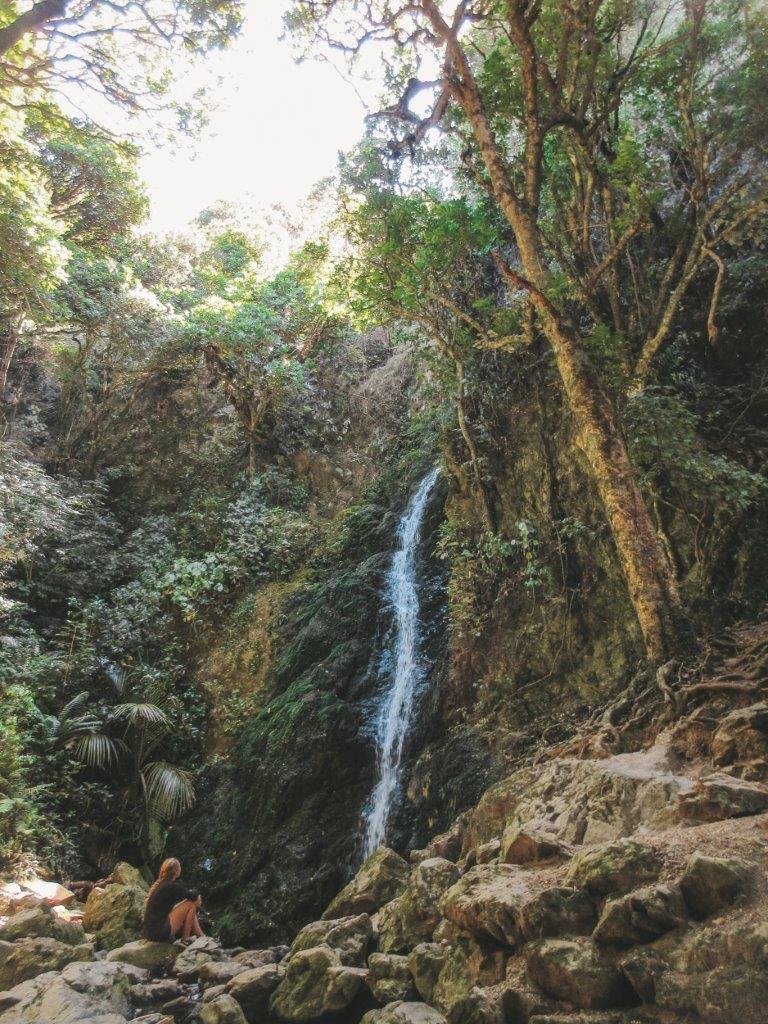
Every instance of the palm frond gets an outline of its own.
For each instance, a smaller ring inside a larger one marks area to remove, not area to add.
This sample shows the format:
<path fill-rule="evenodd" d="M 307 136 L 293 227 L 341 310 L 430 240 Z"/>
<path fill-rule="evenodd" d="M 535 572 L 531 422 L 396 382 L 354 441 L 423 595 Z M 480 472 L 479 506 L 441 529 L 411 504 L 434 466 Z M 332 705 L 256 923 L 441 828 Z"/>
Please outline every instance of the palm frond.
<path fill-rule="evenodd" d="M 59 717 L 60 721 L 73 718 L 88 702 L 91 699 L 88 691 L 81 691 L 66 704 L 62 708 L 59 713 Z"/>
<path fill-rule="evenodd" d="M 129 725 L 136 726 L 161 725 L 169 729 L 171 722 L 164 710 L 153 703 L 135 703 L 123 703 L 114 707 L 111 712 L 113 719 L 126 720 Z"/>
<path fill-rule="evenodd" d="M 169 822 L 190 808 L 195 801 L 195 791 L 191 773 L 167 762 L 158 761 L 149 763 L 143 770 L 147 802 L 151 812 L 163 821 Z"/>
<path fill-rule="evenodd" d="M 117 765 L 125 748 L 121 741 L 112 738 L 101 732 L 86 732 L 78 737 L 74 745 L 74 751 L 77 757 L 90 767 L 97 768 L 107 768 Z"/>

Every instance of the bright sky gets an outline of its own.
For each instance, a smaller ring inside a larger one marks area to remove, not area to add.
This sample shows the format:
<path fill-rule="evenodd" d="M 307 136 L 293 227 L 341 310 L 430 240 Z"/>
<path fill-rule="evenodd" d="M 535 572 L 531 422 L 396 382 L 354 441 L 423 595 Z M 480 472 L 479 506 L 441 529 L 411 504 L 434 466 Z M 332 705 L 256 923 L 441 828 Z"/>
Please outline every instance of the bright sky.
<path fill-rule="evenodd" d="M 309 192 L 315 182 L 335 170 L 337 153 L 350 147 L 362 136 L 365 109 L 354 88 L 330 65 L 312 61 L 296 65 L 289 42 L 280 42 L 281 16 L 288 0 L 246 0 L 245 24 L 240 38 L 225 53 L 209 55 L 205 67 L 222 81 L 207 88 L 210 105 L 210 121 L 199 140 L 174 152 L 171 148 L 154 149 L 143 158 L 141 170 L 146 181 L 152 205 L 151 222 L 156 230 L 182 229 L 202 209 L 221 199 L 263 206 L 281 202 L 292 208 Z"/>

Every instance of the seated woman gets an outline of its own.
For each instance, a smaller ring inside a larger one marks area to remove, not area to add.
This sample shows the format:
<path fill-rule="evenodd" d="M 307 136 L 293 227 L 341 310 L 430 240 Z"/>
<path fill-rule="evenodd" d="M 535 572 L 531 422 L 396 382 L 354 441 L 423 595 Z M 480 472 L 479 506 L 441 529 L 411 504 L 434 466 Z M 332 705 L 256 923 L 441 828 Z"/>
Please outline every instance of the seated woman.
<path fill-rule="evenodd" d="M 201 898 L 198 893 L 178 883 L 181 872 L 181 865 L 178 859 L 169 858 L 162 863 L 156 880 L 149 890 L 145 903 L 143 929 L 143 937 L 152 941 L 167 942 L 177 938 L 187 941 L 193 936 L 198 937 L 204 935 L 198 920 L 197 912 L 201 904 Z"/>

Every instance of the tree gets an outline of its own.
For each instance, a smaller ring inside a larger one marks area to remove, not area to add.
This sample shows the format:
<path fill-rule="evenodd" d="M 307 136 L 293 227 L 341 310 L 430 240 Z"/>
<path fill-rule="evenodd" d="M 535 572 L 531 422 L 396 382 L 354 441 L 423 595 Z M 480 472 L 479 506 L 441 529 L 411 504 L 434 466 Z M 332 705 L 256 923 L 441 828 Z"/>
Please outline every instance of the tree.
<path fill-rule="evenodd" d="M 622 355 L 628 381 L 645 375 L 669 331 L 687 289 L 707 260 L 718 266 L 709 319 L 713 323 L 722 281 L 720 249 L 766 209 L 764 157 L 766 122 L 764 118 L 766 17 L 750 2 L 577 0 L 566 5 L 554 0 L 511 0 L 483 5 L 464 0 L 449 5 L 427 0 L 400 5 L 389 0 L 294 0 L 288 27 L 311 45 L 331 46 L 355 57 L 366 43 L 380 46 L 388 63 L 389 79 L 400 92 L 378 118 L 390 134 L 386 144 L 394 157 L 412 155 L 431 130 L 440 127 L 456 136 L 466 175 L 494 201 L 510 235 L 494 258 L 513 299 L 548 340 L 614 540 L 649 656 L 656 660 L 676 646 L 683 616 L 675 577 L 641 493 L 622 433 L 616 407 L 589 352 L 594 335 L 609 336 L 612 349 Z M 637 281 L 640 262 L 648 268 L 643 283 L 657 298 L 649 309 Z M 423 116 L 412 108 L 426 95 L 430 101 Z"/>
<path fill-rule="evenodd" d="M 438 353 L 453 368 L 455 417 L 466 449 L 466 461 L 458 467 L 459 474 L 477 500 L 485 529 L 493 533 L 495 521 L 490 482 L 484 469 L 468 407 L 467 377 L 480 350 L 505 348 L 516 326 L 514 316 L 499 306 L 488 293 L 491 265 L 489 251 L 497 232 L 486 211 L 461 199 L 444 199 L 436 194 L 402 196 L 370 183 L 365 188 L 363 202 L 354 191 L 343 199 L 342 227 L 353 251 L 337 269 L 338 285 L 366 328 L 392 319 L 407 324 L 418 324 Z"/>
<path fill-rule="evenodd" d="M 38 89 L 64 88 L 69 94 L 104 95 L 110 101 L 133 112 L 155 106 L 170 82 L 168 71 L 171 60 L 178 61 L 179 51 L 194 54 L 225 46 L 238 31 L 242 20 L 241 0 L 148 0 L 117 2 L 113 0 L 36 0 L 28 10 L 20 10 L 16 0 L 4 0 L 0 5 L 0 90 L 16 90 L 14 102 L 36 103 Z"/>
<path fill-rule="evenodd" d="M 198 262 L 201 267 L 193 276 L 195 287 L 204 297 L 189 310 L 185 332 L 193 348 L 202 354 L 210 376 L 220 383 L 240 422 L 247 446 L 249 472 L 253 477 L 257 468 L 257 457 L 267 419 L 288 397 L 300 394 L 307 386 L 307 363 L 315 348 L 329 333 L 333 323 L 316 289 L 299 268 L 290 267 L 267 280 L 259 280 L 253 252 L 244 238 L 227 231 L 214 237 Z"/>

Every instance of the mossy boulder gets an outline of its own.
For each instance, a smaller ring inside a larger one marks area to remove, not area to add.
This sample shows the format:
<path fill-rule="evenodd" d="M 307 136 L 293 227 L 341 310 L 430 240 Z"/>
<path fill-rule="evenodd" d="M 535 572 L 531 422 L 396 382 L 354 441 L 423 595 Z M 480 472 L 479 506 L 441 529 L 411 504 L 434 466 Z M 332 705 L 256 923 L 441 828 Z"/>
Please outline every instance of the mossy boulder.
<path fill-rule="evenodd" d="M 417 944 L 411 951 L 408 957 L 409 968 L 417 990 L 422 999 L 429 1004 L 433 1001 L 435 987 L 443 967 L 447 961 L 448 951 L 446 944 L 430 942 Z"/>
<path fill-rule="evenodd" d="M 660 856 L 651 848 L 629 839 L 621 839 L 581 851 L 574 858 L 565 877 L 566 885 L 585 889 L 594 896 L 606 896 L 626 893 L 644 883 L 657 880 L 662 864 Z"/>
<path fill-rule="evenodd" d="M 526 946 L 526 959 L 529 976 L 547 995 L 572 1004 L 580 1009 L 608 1009 L 632 1004 L 636 1000 L 635 993 L 613 959 L 609 958 L 587 939 L 548 939 Z"/>
<path fill-rule="evenodd" d="M 519 908 L 518 924 L 522 938 L 526 941 L 546 938 L 585 935 L 591 934 L 597 919 L 595 908 L 591 900 L 582 889 L 555 886 L 536 893 Z"/>
<path fill-rule="evenodd" d="M 284 977 L 275 990 L 270 1001 L 270 1011 L 281 1020 L 293 1024 L 305 1024 L 344 1010 L 353 1002 L 363 983 L 366 972 L 362 969 L 345 966 L 336 951 L 326 946 L 320 946 L 301 950 L 292 955 Z"/>
<path fill-rule="evenodd" d="M 101 949 L 114 949 L 140 937 L 146 893 L 144 889 L 134 885 L 109 884 L 104 888 L 94 888 L 89 895 L 85 907 L 83 925 L 86 931 L 95 934 L 97 947 Z"/>
<path fill-rule="evenodd" d="M 749 866 L 738 858 L 722 858 L 707 856 L 697 851 L 692 856 L 687 863 L 681 881 L 681 889 L 686 903 L 695 917 L 701 920 L 722 910 L 733 902 L 746 885 L 750 871 Z"/>
<path fill-rule="evenodd" d="M 650 942 L 683 924 L 686 919 L 686 910 L 680 888 L 676 886 L 658 885 L 643 888 L 606 902 L 593 935 L 595 941 L 603 944 L 628 945 Z"/>
<path fill-rule="evenodd" d="M 379 1003 L 386 1004 L 398 1001 L 410 1001 L 416 998 L 416 991 L 409 963 L 408 957 L 400 955 L 379 953 L 373 953 L 368 959 L 368 985 L 373 995 Z"/>
<path fill-rule="evenodd" d="M 458 926 L 476 935 L 485 936 L 514 947 L 520 940 L 520 912 L 523 905 L 534 895 L 522 869 L 511 865 L 492 863 L 474 867 L 456 882 L 444 895 L 440 903 L 440 909 L 446 918 Z"/>
<path fill-rule="evenodd" d="M 226 985 L 226 992 L 238 1002 L 249 1022 L 257 1022 L 266 1018 L 268 1014 L 270 998 L 284 976 L 287 968 L 284 964 L 271 963 L 248 969 L 231 979 Z"/>
<path fill-rule="evenodd" d="M 202 1024 L 247 1024 L 246 1018 L 238 1002 L 231 995 L 221 994 L 211 1001 L 201 1005 L 199 1012 L 199 1019 Z"/>
<path fill-rule="evenodd" d="M 60 970 L 71 962 L 88 960 L 93 957 L 94 947 L 88 943 L 72 945 L 50 937 L 43 936 L 20 939 L 13 943 L 0 941 L 0 991 L 10 989 L 19 984 L 47 972 Z"/>
<path fill-rule="evenodd" d="M 333 920 L 325 920 L 310 923 L 301 930 L 292 944 L 289 956 L 293 956 L 298 951 L 325 945 L 337 952 L 343 964 L 361 966 L 365 961 L 366 954 L 373 935 L 372 921 L 367 913 Z"/>
<path fill-rule="evenodd" d="M 445 1018 L 440 1012 L 424 1003 L 416 1002 L 395 1002 L 381 1009 L 371 1010 L 363 1016 L 361 1024 L 446 1024 Z"/>
<path fill-rule="evenodd" d="M 415 866 L 405 890 L 395 899 L 381 908 L 378 921 L 380 950 L 384 952 L 403 953 L 419 943 L 430 939 L 442 916 L 439 907 L 441 896 L 459 879 L 459 870 L 455 864 L 442 858 L 430 858 Z"/>
<path fill-rule="evenodd" d="M 371 914 L 398 896 L 406 887 L 410 873 L 409 865 L 398 854 L 386 847 L 380 847 L 367 858 L 355 876 L 332 901 L 323 915 L 323 919 L 332 919 L 360 913 Z"/>
<path fill-rule="evenodd" d="M 0 928 L 0 940 L 11 942 L 21 938 L 34 937 L 50 937 L 71 945 L 78 945 L 85 941 L 84 929 L 81 924 L 62 920 L 56 917 L 46 904 L 40 904 L 32 908 L 18 912 L 8 919 Z"/>
<path fill-rule="evenodd" d="M 535 823 L 522 824 L 515 822 L 506 828 L 501 839 L 500 848 L 500 860 L 507 864 L 526 864 L 566 855 L 568 851 L 562 842 L 550 831 Z"/>
<path fill-rule="evenodd" d="M 140 968 L 152 971 L 157 971 L 170 969 L 179 953 L 179 948 L 171 943 L 154 942 L 143 939 L 138 939 L 109 951 L 106 957 L 107 962 L 116 962 L 127 963 Z"/>

